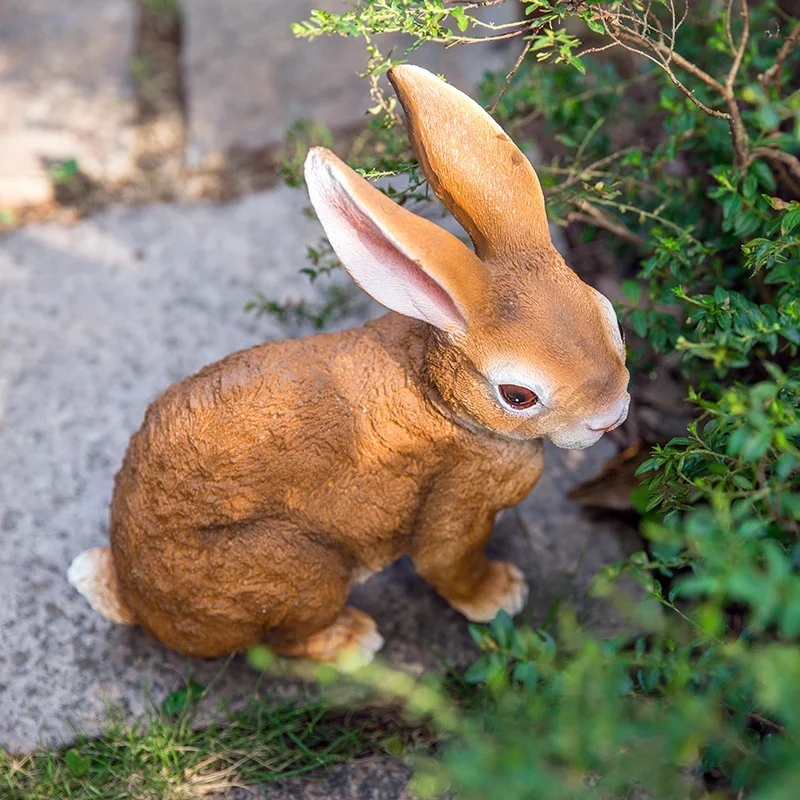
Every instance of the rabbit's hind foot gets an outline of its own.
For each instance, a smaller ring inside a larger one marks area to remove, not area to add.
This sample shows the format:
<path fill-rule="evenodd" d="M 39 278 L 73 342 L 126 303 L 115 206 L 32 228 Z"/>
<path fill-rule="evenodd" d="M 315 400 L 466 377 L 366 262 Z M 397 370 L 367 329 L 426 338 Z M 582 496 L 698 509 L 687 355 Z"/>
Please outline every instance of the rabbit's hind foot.
<path fill-rule="evenodd" d="M 378 633 L 376 624 L 372 618 L 357 609 L 349 607 L 344 607 L 334 622 L 327 627 L 313 634 L 306 639 L 288 646 L 277 648 L 276 652 L 280 655 L 297 657 L 335 664 L 345 671 L 352 671 L 371 662 L 375 654 L 382 646 L 384 642 L 383 637 Z"/>
<path fill-rule="evenodd" d="M 113 623 L 131 625 L 137 622 L 136 618 L 120 595 L 117 574 L 110 549 L 106 547 L 89 549 L 77 556 L 72 562 L 67 572 L 67 579 L 71 586 L 87 599 L 92 609 L 99 612 L 104 618 Z"/>
<path fill-rule="evenodd" d="M 448 598 L 452 606 L 472 622 L 489 623 L 500 610 L 504 610 L 513 617 L 526 606 L 529 592 L 527 584 L 521 571 L 515 566 L 507 562 L 489 561 L 487 574 L 469 598 L 460 598 L 456 601 Z"/>

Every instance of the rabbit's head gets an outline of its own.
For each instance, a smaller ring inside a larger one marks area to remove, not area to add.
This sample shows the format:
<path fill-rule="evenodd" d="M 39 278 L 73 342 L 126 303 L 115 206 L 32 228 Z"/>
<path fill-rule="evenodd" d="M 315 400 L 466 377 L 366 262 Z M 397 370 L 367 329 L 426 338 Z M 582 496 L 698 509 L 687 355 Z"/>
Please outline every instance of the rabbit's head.
<path fill-rule="evenodd" d="M 310 150 L 305 169 L 311 200 L 336 253 L 355 281 L 379 302 L 395 311 L 430 323 L 435 333 L 428 355 L 429 377 L 446 404 L 465 424 L 519 440 L 546 436 L 558 446 L 573 449 L 588 447 L 626 419 L 629 401 L 624 338 L 611 303 L 569 269 L 551 243 L 540 185 L 531 164 L 498 125 L 473 100 L 421 68 L 406 65 L 393 68 L 388 75 L 405 110 L 410 138 L 430 185 L 471 237 L 475 251 L 435 224 L 398 206 L 322 147 Z"/>

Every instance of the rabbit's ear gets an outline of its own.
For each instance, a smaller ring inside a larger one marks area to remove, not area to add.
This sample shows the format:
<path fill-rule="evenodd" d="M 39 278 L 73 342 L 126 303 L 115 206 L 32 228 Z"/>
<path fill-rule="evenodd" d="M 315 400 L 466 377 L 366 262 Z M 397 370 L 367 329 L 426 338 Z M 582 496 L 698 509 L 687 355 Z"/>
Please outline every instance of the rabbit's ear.
<path fill-rule="evenodd" d="M 433 223 L 402 208 L 363 179 L 326 148 L 317 147 L 310 150 L 305 162 L 305 175 L 312 203 L 334 250 L 353 279 L 378 302 L 399 313 L 425 321 L 445 331 L 465 331 L 470 310 L 477 309 L 486 291 L 484 266 L 474 253 L 457 238 Z"/>
<path fill-rule="evenodd" d="M 551 244 L 540 183 L 531 164 L 502 129 L 481 106 L 461 92 L 424 69 L 410 65 L 400 65 L 389 70 L 388 76 L 405 111 L 410 140 L 427 178 L 436 193 L 470 236 L 481 259 L 489 260 L 498 255 L 516 255 L 533 245 Z"/>

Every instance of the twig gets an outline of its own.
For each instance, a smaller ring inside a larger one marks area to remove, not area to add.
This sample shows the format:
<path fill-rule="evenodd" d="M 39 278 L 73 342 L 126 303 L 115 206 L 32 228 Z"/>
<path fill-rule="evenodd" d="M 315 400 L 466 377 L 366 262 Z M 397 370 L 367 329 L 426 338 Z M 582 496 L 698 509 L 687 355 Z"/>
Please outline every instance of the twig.
<path fill-rule="evenodd" d="M 579 146 L 576 152 L 574 161 L 575 165 L 581 161 L 586 148 L 596 132 L 603 125 L 605 121 L 604 117 L 599 117 L 592 125 Z M 570 175 L 571 178 L 574 174 L 575 166 L 573 166 Z"/>
<path fill-rule="evenodd" d="M 778 163 L 778 167 L 782 180 L 789 186 L 796 198 L 800 199 L 800 182 L 796 182 L 788 171 L 785 165 L 779 162 Z"/>
<path fill-rule="evenodd" d="M 503 3 L 506 0 L 480 0 L 476 2 L 465 2 L 462 0 L 451 0 L 453 1 L 447 4 L 460 5 L 465 10 L 470 10 L 476 8 L 484 8 L 489 7 Z"/>
<path fill-rule="evenodd" d="M 490 36 L 476 37 L 472 38 L 468 37 L 457 37 L 451 40 L 437 39 L 432 38 L 428 41 L 434 41 L 445 42 L 445 48 L 448 49 L 453 46 L 464 44 L 477 44 L 489 42 L 494 42 L 514 38 L 522 35 L 528 30 L 527 26 L 511 32 Z"/>
<path fill-rule="evenodd" d="M 663 69 L 673 84 L 700 109 L 710 116 L 726 120 L 731 131 L 737 168 L 742 168 L 748 160 L 749 141 L 733 87 L 740 67 L 749 37 L 750 22 L 748 0 L 740 0 L 743 23 L 742 35 L 724 85 L 674 50 L 674 31 L 669 46 L 665 43 L 663 33 L 660 41 L 642 35 L 636 30 L 621 23 L 622 19 L 630 19 L 630 15 L 596 7 L 596 14 L 602 22 L 606 33 L 623 47 L 655 63 Z M 671 62 L 696 77 L 718 93 L 728 107 L 727 112 L 711 108 L 700 100 L 677 78 L 671 67 Z M 733 0 L 728 1 L 728 10 Z M 671 13 L 675 12 L 671 5 Z"/>
<path fill-rule="evenodd" d="M 697 98 L 674 74 L 667 61 L 652 57 L 642 50 L 638 48 L 627 46 L 621 42 L 622 46 L 651 60 L 663 69 L 673 84 L 700 109 L 710 116 L 727 120 L 730 124 L 731 117 L 729 113 L 723 112 L 710 108 Z M 670 60 L 696 76 L 713 88 L 719 89 L 724 97 L 724 87 L 717 81 L 690 62 L 673 51 Z M 620 40 L 631 40 L 638 44 L 651 47 L 663 56 L 670 51 L 664 44 L 651 42 L 628 34 L 619 34 Z"/>
<path fill-rule="evenodd" d="M 532 46 L 533 40 L 528 40 L 511 70 L 508 74 L 504 83 L 495 101 L 490 109 L 490 113 L 494 113 L 506 92 L 513 77 L 519 69 L 525 57 Z"/>
<path fill-rule="evenodd" d="M 745 165 L 747 168 L 755 160 L 759 158 L 771 159 L 780 162 L 786 166 L 795 178 L 800 179 L 800 160 L 798 157 L 775 148 L 767 147 L 757 147 L 751 153 Z"/>
<path fill-rule="evenodd" d="M 572 212 L 567 215 L 567 222 L 580 221 L 601 227 L 631 242 L 641 249 L 645 247 L 645 240 L 631 231 L 621 223 L 616 221 L 584 199 L 579 197 L 574 202 L 584 213 Z"/>
<path fill-rule="evenodd" d="M 733 95 L 733 89 L 736 77 L 738 73 L 749 37 L 750 21 L 748 0 L 740 0 L 741 6 L 740 12 L 742 17 L 743 27 L 739 46 L 735 53 L 734 59 L 725 82 L 725 87 L 727 91 L 727 95 L 726 99 L 730 98 L 734 100 Z"/>
<path fill-rule="evenodd" d="M 727 40 L 732 53 L 734 53 L 736 49 L 732 33 L 731 20 L 732 0 L 726 0 L 725 7 L 725 28 Z"/>
<path fill-rule="evenodd" d="M 761 75 L 758 77 L 762 87 L 766 90 L 771 83 L 777 89 L 779 84 L 784 63 L 796 45 L 800 36 L 800 22 L 798 22 L 790 33 L 777 53 L 775 63 Z"/>
<path fill-rule="evenodd" d="M 596 161 L 582 168 L 575 174 L 571 168 L 568 172 L 571 176 L 563 183 L 556 187 L 549 188 L 545 190 L 545 194 L 553 194 L 564 190 L 584 179 L 587 174 L 594 172 L 607 165 L 634 149 L 635 147 L 631 146 Z"/>

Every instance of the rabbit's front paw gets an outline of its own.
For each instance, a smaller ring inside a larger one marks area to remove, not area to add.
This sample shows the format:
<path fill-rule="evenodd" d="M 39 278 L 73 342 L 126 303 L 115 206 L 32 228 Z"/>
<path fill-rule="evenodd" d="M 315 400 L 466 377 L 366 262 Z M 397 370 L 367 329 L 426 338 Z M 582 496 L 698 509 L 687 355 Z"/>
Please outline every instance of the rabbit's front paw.
<path fill-rule="evenodd" d="M 516 615 L 525 607 L 528 596 L 528 586 L 521 571 L 515 566 L 507 562 L 489 562 L 487 575 L 469 598 L 449 602 L 471 622 L 490 622 L 499 610 L 504 610 L 512 616 Z"/>

